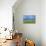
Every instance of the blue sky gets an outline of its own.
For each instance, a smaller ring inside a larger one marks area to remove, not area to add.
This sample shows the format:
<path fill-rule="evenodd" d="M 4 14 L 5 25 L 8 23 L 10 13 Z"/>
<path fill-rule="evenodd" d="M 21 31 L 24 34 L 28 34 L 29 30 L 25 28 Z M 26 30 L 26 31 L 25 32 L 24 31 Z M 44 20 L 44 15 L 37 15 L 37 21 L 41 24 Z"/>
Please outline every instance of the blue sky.
<path fill-rule="evenodd" d="M 26 15 L 22 18 L 25 20 L 35 20 L 35 16 L 33 15 L 27 15 L 29 16 Z"/>

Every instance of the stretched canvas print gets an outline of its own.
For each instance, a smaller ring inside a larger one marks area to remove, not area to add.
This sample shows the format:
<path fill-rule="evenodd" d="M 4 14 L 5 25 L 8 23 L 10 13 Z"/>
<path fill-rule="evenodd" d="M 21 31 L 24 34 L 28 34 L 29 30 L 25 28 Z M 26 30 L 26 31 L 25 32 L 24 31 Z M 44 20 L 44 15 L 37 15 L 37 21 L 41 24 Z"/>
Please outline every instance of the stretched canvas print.
<path fill-rule="evenodd" d="M 36 23 L 36 16 L 34 15 L 24 15 L 23 19 L 23 23 L 27 23 L 34 24 Z"/>

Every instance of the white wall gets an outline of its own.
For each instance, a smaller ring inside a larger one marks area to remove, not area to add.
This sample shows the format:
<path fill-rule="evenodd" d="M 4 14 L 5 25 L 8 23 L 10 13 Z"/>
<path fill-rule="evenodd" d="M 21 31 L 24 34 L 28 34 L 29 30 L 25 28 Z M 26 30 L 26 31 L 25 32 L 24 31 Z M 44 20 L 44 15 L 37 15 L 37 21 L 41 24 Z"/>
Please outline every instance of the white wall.
<path fill-rule="evenodd" d="M 14 21 L 15 25 L 15 27 L 18 31 L 23 33 L 25 38 L 28 37 L 26 38 L 31 39 L 35 41 L 36 42 L 36 46 L 42 46 L 40 45 L 41 43 L 41 15 L 42 17 L 41 12 L 41 0 L 23 0 L 23 2 L 19 5 L 18 5 L 16 9 L 15 4 L 13 10 L 16 10 L 12 12 L 14 12 L 15 23 Z M 23 24 L 23 16 L 26 15 L 36 15 L 36 24 Z"/>
<path fill-rule="evenodd" d="M 13 7 L 13 12 L 15 16 L 14 15 L 15 19 L 15 23 L 14 21 L 15 27 L 15 29 L 19 30 L 18 31 L 23 33 L 25 37 L 30 38 L 28 39 L 32 39 L 36 41 L 37 46 L 46 46 L 46 0 L 31 0 L 28 2 L 27 0 L 27 3 L 25 3 L 26 1 L 23 2 L 22 0 L 22 3 L 18 4 L 16 3 Z M 23 15 L 36 15 L 36 24 L 23 24 Z M 38 45 L 41 44 L 43 45 Z M 18 2 L 19 2 L 19 1 L 18 0 Z M 16 8 L 16 6 L 17 6 L 17 7 Z"/>
<path fill-rule="evenodd" d="M 42 46 L 46 46 L 46 0 L 42 0 L 41 3 L 42 3 L 41 6 L 42 8 L 41 9 L 42 21 L 41 19 L 42 25 L 41 24 L 42 27 L 42 33 L 41 31 L 42 35 Z"/>
<path fill-rule="evenodd" d="M 17 0 L 0 0 L 0 27 L 6 27 L 10 29 L 12 28 L 12 7 L 16 1 Z"/>

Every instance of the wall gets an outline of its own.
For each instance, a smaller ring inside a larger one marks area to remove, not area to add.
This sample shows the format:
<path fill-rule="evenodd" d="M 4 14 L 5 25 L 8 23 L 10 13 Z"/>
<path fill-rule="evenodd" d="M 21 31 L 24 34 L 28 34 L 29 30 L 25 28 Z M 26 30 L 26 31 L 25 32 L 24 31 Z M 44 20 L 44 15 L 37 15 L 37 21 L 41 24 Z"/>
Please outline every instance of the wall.
<path fill-rule="evenodd" d="M 42 41 L 42 46 L 46 46 L 46 0 L 42 0 L 41 3 L 42 3 L 41 6 L 41 11 L 42 19 L 41 17 L 42 21 L 41 19 L 42 25 L 41 24 L 42 29 L 41 33 Z"/>
<path fill-rule="evenodd" d="M 17 1 L 15 0 L 0 0 L 0 27 L 6 27 L 10 29 L 12 28 L 12 8 L 13 4 Z"/>
<path fill-rule="evenodd" d="M 41 0 L 24 0 L 18 5 L 16 6 L 18 7 L 15 7 L 16 5 L 13 6 L 13 10 L 14 18 L 15 23 L 14 21 L 15 27 L 16 30 L 17 28 L 18 32 L 22 32 L 25 38 L 31 39 L 35 41 L 36 45 L 37 46 L 41 46 L 41 15 L 42 17 L 41 12 Z M 23 16 L 26 15 L 36 15 L 36 24 L 23 24 Z"/>

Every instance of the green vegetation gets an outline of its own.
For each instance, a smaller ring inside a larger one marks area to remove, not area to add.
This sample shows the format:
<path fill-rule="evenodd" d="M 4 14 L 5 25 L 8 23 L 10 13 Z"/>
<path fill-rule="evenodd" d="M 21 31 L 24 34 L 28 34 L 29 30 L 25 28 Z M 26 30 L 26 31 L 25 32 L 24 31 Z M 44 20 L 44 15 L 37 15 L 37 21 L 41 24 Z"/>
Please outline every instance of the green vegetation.
<path fill-rule="evenodd" d="M 35 24 L 35 20 L 23 20 L 23 23 L 27 24 L 25 23 L 29 24 L 27 23 Z"/>

